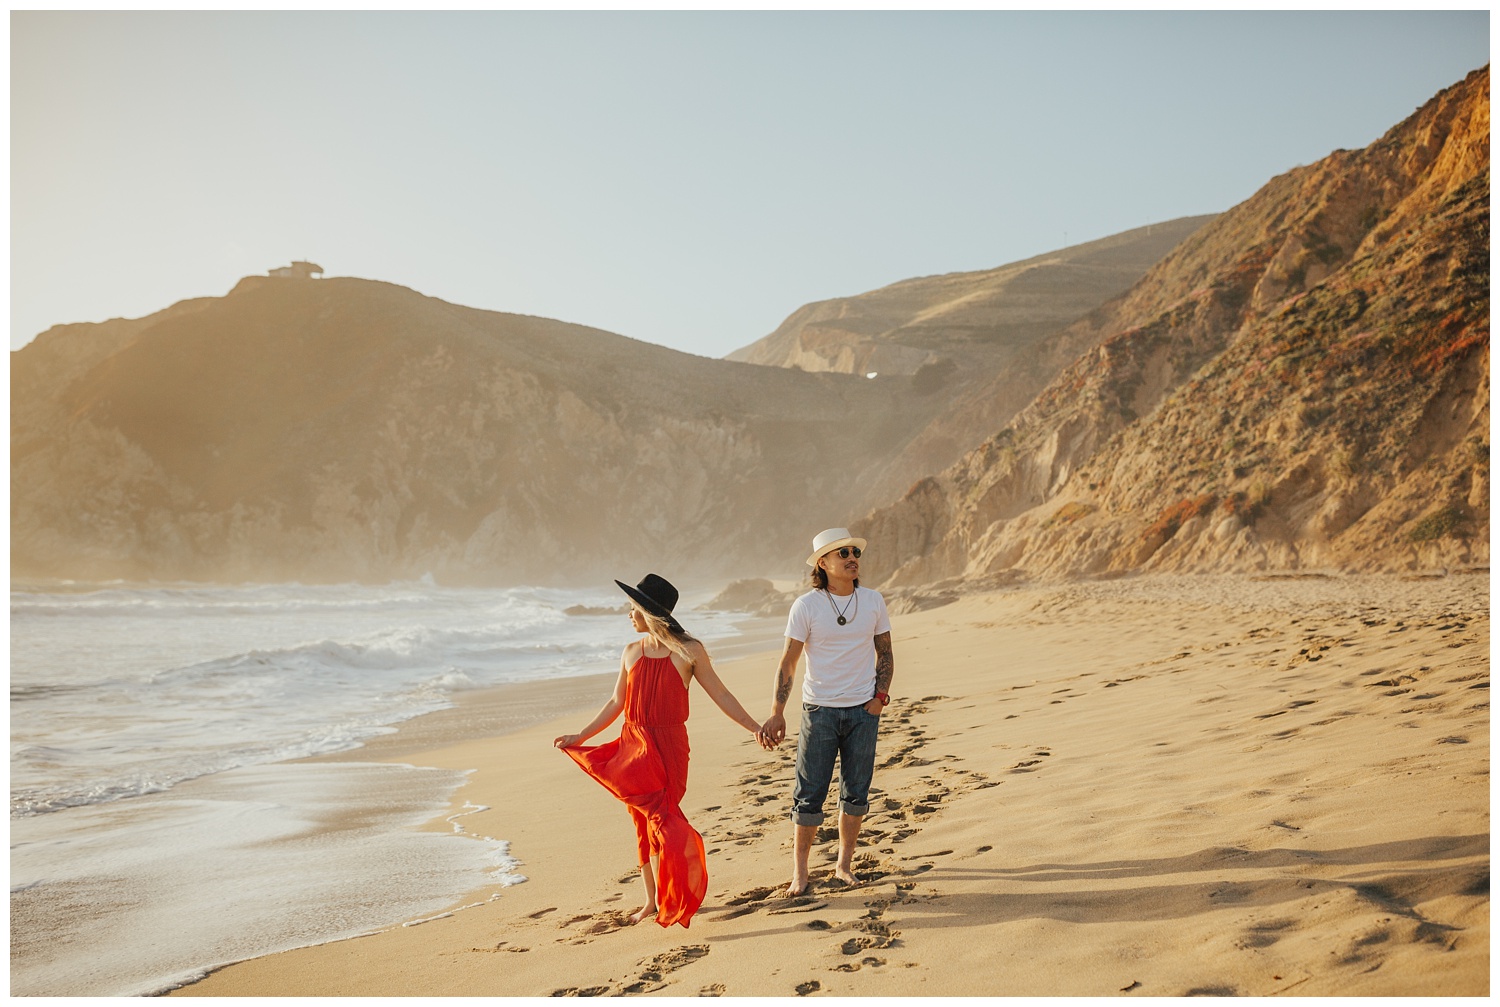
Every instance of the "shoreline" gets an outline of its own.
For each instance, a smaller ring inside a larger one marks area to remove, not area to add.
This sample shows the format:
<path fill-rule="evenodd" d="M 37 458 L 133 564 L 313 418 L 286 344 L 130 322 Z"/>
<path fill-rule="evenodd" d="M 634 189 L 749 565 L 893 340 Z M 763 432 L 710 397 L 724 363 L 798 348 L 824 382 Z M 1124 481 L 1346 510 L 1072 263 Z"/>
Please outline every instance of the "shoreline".
<path fill-rule="evenodd" d="M 388 733 L 368 737 L 356 748 L 286 760 L 273 766 L 342 765 L 352 767 L 383 766 L 421 770 L 453 769 L 468 777 L 469 772 L 439 765 L 426 754 L 460 744 L 485 741 L 571 716 L 587 719 L 610 694 L 618 672 L 612 671 L 508 683 L 453 692 L 452 705 L 395 723 Z M 358 934 L 345 934 L 208 967 L 197 978 L 166 983 L 152 995 L 172 995 L 230 967 L 277 954 L 340 943 L 443 919 L 497 898 L 515 883 L 503 862 L 493 873 L 496 879 L 469 889 L 454 903 L 430 914 L 367 927 Z M 715 641 L 710 649 L 717 661 L 745 658 L 774 661 L 775 654 L 766 649 L 780 640 L 785 620 L 745 615 L 736 635 Z M 467 803 L 467 778 L 456 787 L 439 787 L 447 806 L 432 817 L 406 827 L 411 831 L 447 834 L 471 831 L 462 819 L 489 808 Z M 367 819 L 370 810 L 361 805 L 336 816 L 321 826 L 318 833 L 334 832 L 356 826 Z M 512 843 L 505 835 L 479 837 L 508 851 Z"/>
<path fill-rule="evenodd" d="M 453 693 L 452 705 L 393 724 L 391 732 L 366 738 L 360 747 L 288 760 L 293 763 L 405 763 L 413 756 L 463 741 L 496 737 L 603 703 L 612 689 L 615 673 L 607 672 L 503 684 Z"/>
<path fill-rule="evenodd" d="M 360 936 L 430 916 L 480 887 L 494 895 L 515 881 L 506 838 L 472 833 L 464 796 L 468 769 L 442 769 L 408 757 L 458 739 L 494 737 L 577 709 L 591 715 L 614 685 L 613 657 L 596 646 L 617 628 L 617 619 L 570 618 L 533 645 L 538 671 L 555 677 L 448 690 L 447 706 L 366 728 L 380 731 L 341 751 L 247 759 L 119 800 L 88 801 L 53 814 L 25 815 L 12 821 L 12 992 L 17 995 L 154 995 L 179 987 L 229 963 Z M 227 683 L 239 678 L 234 659 L 220 653 L 243 650 L 252 669 L 263 664 L 257 646 L 282 655 L 322 654 L 322 643 L 302 644 L 306 628 L 305 608 L 346 605 L 355 616 L 337 625 L 358 635 L 365 608 L 393 604 L 385 595 L 309 599 L 296 585 L 265 588 L 287 617 L 270 628 L 270 643 L 232 622 L 246 605 L 266 607 L 267 599 L 219 587 L 199 595 L 169 595 L 164 603 L 173 617 L 197 618 L 203 609 L 229 626 L 229 643 L 177 633 L 166 661 Z M 769 623 L 744 614 L 701 612 L 703 629 L 721 653 L 764 646 Z M 117 647 L 138 665 L 160 651 L 138 618 Z M 422 596 L 435 626 L 487 600 L 447 606 Z M 105 618 L 132 616 L 137 594 L 104 595 Z M 101 606 L 71 608 L 29 604 L 49 616 L 54 608 L 85 624 Z M 268 694 L 278 682 L 253 676 L 240 699 Z M 378 676 L 361 676 L 362 697 L 380 702 Z M 362 658 L 357 644 L 349 655 L 334 642 L 329 663 Z M 308 743 L 338 742 L 344 722 Z M 230 735 L 259 745 L 263 736 L 231 727 Z M 162 735 L 145 736 L 143 740 L 176 754 Z M 564 665 L 574 637 L 582 657 Z M 38 634 L 30 654 L 43 649 L 49 638 Z M 441 627 L 428 651 L 445 646 Z M 398 677 L 390 696 L 407 687 Z"/>
<path fill-rule="evenodd" d="M 417 715 L 392 725 L 390 732 L 365 738 L 359 747 L 287 760 L 287 764 L 306 763 L 405 763 L 408 757 L 464 742 L 496 737 L 587 709 L 591 713 L 610 696 L 618 671 L 611 671 L 537 679 L 455 691 L 450 706 Z M 739 634 L 715 642 L 709 651 L 715 663 L 748 659 L 774 661 L 778 655 L 784 619 L 745 616 Z"/>
<path fill-rule="evenodd" d="M 826 843 L 814 849 L 816 888 L 809 900 L 778 900 L 791 832 L 784 824 L 792 745 L 765 754 L 696 690 L 690 722 L 694 761 L 683 809 L 710 847 L 710 894 L 689 932 L 621 924 L 639 899 L 630 826 L 620 805 L 550 749 L 550 736 L 568 728 L 546 681 L 515 711 L 496 695 L 475 694 L 328 761 L 395 761 L 467 772 L 468 781 L 426 829 L 446 830 L 466 805 L 465 829 L 506 839 L 528 880 L 465 910 L 361 937 L 229 964 L 171 995 L 524 995 L 662 992 L 740 995 L 1106 995 L 1415 993 L 1481 995 L 1487 992 L 1488 866 L 1488 580 L 1161 578 L 1015 588 L 896 618 L 896 700 L 883 727 L 859 890 L 837 891 L 827 884 Z M 723 678 L 754 716 L 765 716 L 775 654 L 716 659 Z M 588 710 L 605 696 L 613 673 L 572 680 L 574 710 Z"/>

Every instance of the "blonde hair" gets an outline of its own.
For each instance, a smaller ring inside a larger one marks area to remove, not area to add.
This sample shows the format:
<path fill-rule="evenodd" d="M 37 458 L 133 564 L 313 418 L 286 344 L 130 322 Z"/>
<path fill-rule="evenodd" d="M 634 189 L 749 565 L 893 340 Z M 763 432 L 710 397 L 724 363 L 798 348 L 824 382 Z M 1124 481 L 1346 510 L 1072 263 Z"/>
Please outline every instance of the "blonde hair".
<path fill-rule="evenodd" d="M 679 628 L 674 628 L 671 623 L 648 611 L 632 601 L 632 607 L 641 614 L 651 636 L 657 641 L 692 664 L 697 663 L 689 648 L 689 644 L 697 644 L 702 647 L 701 641 Z"/>

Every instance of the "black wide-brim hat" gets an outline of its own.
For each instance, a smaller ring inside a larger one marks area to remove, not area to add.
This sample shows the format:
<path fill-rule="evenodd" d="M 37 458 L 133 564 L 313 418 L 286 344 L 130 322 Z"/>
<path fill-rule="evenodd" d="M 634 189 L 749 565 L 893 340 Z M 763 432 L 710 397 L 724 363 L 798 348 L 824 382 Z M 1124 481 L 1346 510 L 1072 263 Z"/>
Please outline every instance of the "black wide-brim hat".
<path fill-rule="evenodd" d="M 674 629 L 680 632 L 684 632 L 672 613 L 680 595 L 675 587 L 665 579 L 653 573 L 648 573 L 634 588 L 618 580 L 614 581 L 634 602 L 647 612 L 664 620 Z"/>

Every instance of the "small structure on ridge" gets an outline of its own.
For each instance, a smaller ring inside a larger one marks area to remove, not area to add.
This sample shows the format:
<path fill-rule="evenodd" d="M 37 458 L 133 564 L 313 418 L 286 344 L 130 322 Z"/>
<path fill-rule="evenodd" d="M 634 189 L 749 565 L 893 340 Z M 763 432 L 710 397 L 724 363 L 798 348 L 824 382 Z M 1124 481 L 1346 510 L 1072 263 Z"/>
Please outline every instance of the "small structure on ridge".
<path fill-rule="evenodd" d="M 317 275 L 321 275 L 324 271 L 320 265 L 310 262 L 298 260 L 293 262 L 289 265 L 268 270 L 268 275 L 272 277 L 286 277 L 300 279 L 310 279 Z"/>

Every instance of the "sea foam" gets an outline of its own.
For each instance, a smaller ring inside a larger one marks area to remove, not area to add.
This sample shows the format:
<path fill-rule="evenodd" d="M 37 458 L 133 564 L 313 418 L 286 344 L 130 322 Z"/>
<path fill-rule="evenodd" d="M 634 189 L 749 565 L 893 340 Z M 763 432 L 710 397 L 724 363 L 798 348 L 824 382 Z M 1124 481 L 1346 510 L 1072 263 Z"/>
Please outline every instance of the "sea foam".
<path fill-rule="evenodd" d="M 451 834 L 417 829 L 442 811 L 465 777 L 459 772 L 382 764 L 289 762 L 299 757 L 352 749 L 408 718 L 449 705 L 458 690 L 612 670 L 631 631 L 623 615 L 567 616 L 570 605 L 607 610 L 620 604 L 617 591 L 456 590 L 417 583 L 383 586 L 64 585 L 12 592 L 12 995 L 146 995 L 190 981 L 225 963 L 450 913 L 463 895 L 490 888 L 490 899 L 525 879 L 505 837 L 473 834 L 462 826 L 474 805 L 450 816 Z M 733 617 L 694 611 L 691 628 L 708 642 L 733 636 Z"/>

